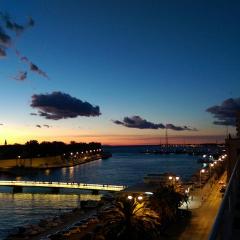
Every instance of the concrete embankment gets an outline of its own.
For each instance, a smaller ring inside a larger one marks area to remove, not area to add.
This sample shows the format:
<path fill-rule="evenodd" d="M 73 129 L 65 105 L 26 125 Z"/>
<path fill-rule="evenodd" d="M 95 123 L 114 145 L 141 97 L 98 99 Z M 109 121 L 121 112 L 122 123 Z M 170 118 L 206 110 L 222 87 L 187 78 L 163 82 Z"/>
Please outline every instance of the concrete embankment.
<path fill-rule="evenodd" d="M 23 167 L 24 168 L 36 168 L 43 169 L 50 168 L 69 167 L 81 164 L 92 161 L 97 160 L 102 158 L 102 154 L 98 153 L 99 154 L 84 155 L 80 157 L 76 157 L 68 159 L 63 157 L 63 156 L 58 155 L 58 156 L 45 157 L 31 158 L 22 158 L 12 159 L 0 160 L 0 169 L 7 169 Z"/>

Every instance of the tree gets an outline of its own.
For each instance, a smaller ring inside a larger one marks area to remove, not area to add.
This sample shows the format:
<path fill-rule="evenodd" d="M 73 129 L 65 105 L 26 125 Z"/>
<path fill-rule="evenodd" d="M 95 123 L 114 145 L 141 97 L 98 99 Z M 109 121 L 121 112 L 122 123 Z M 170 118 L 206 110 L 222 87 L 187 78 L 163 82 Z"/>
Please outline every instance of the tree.
<path fill-rule="evenodd" d="M 162 186 L 150 197 L 151 207 L 151 208 L 156 209 L 156 210 L 159 214 L 161 216 L 162 228 L 163 228 L 171 222 L 175 220 L 176 220 L 178 209 L 181 205 L 183 202 L 187 202 L 188 201 L 187 196 L 178 192 L 176 192 L 173 186 Z"/>
<path fill-rule="evenodd" d="M 104 212 L 102 216 L 104 224 L 104 226 L 101 233 L 104 235 L 106 240 L 110 239 L 129 240 L 127 239 L 138 240 L 149 240 L 156 239 L 159 235 L 160 218 L 159 214 L 148 206 L 148 200 L 137 201 L 135 198 L 131 200 L 122 198 L 117 201 L 115 208 Z"/>

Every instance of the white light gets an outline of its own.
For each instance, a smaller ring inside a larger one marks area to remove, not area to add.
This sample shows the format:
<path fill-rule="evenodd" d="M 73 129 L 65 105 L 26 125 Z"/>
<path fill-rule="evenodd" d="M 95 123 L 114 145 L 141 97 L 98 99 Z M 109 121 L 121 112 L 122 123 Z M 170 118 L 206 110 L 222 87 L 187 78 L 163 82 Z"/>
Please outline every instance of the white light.
<path fill-rule="evenodd" d="M 213 167 L 214 165 L 215 164 L 211 163 L 210 166 Z"/>
<path fill-rule="evenodd" d="M 201 169 L 201 172 L 204 173 L 205 171 L 205 169 Z"/>
<path fill-rule="evenodd" d="M 177 176 L 176 178 L 176 182 L 177 181 L 181 178 Z"/>
<path fill-rule="evenodd" d="M 130 194 L 127 198 L 130 200 L 134 199 L 133 198 Z"/>
<path fill-rule="evenodd" d="M 144 198 L 142 196 L 138 196 L 138 200 L 142 200 Z"/>
<path fill-rule="evenodd" d="M 149 195 L 153 195 L 153 193 L 151 192 L 145 192 L 145 194 Z"/>
<path fill-rule="evenodd" d="M 171 176 L 169 176 L 169 180 L 172 180 L 173 177 Z"/>

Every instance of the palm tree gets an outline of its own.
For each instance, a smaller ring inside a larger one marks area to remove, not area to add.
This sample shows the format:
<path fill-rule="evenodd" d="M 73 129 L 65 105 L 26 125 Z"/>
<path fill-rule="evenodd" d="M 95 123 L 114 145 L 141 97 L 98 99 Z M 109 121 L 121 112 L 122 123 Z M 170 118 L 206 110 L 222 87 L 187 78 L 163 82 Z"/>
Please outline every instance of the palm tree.
<path fill-rule="evenodd" d="M 102 230 L 102 234 L 104 235 L 106 240 L 109 239 L 114 239 L 125 240 L 129 239 L 136 240 L 149 240 L 156 239 L 159 235 L 160 218 L 159 214 L 148 206 L 149 203 L 148 200 L 137 201 L 135 198 L 131 200 L 122 198 L 117 201 L 114 209 L 112 209 L 103 213 L 103 218 L 104 226 Z"/>
<path fill-rule="evenodd" d="M 180 207 L 183 202 L 187 202 L 188 200 L 186 196 L 178 192 L 176 192 L 173 186 L 161 186 L 150 198 L 151 208 L 158 212 L 161 217 L 162 221 L 162 228 L 164 228 L 168 223 L 173 221 L 176 220 L 178 208 Z"/>

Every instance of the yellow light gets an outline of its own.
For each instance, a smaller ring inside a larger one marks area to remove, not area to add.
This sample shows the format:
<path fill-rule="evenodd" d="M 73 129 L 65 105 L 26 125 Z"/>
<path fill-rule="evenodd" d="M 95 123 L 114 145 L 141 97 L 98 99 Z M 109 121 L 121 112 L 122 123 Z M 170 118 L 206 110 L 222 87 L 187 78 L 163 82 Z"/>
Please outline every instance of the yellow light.
<path fill-rule="evenodd" d="M 173 177 L 171 176 L 169 176 L 169 180 L 172 180 Z"/>

